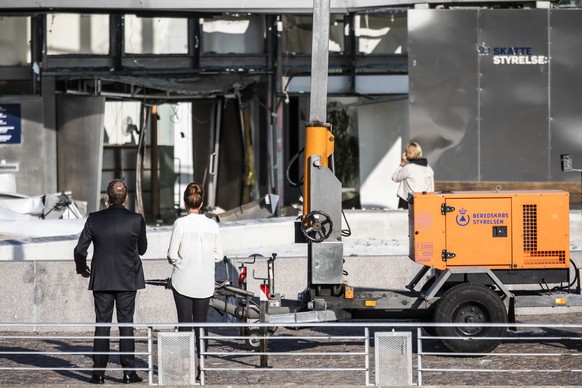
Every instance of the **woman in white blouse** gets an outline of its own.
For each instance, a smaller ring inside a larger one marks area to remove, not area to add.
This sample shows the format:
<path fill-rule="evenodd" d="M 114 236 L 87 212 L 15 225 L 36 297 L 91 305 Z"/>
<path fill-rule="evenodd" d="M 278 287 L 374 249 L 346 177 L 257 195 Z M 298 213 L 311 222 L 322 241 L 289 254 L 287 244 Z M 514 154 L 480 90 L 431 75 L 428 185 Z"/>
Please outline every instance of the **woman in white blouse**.
<path fill-rule="evenodd" d="M 392 177 L 392 181 L 400 183 L 397 192 L 399 200 L 398 208 L 404 209 L 408 209 L 408 196 L 416 192 L 434 192 L 434 173 L 431 167 L 429 166 L 426 158 L 422 158 L 422 150 L 419 144 L 415 142 L 411 142 L 406 146 L 406 150 L 402 155 L 400 164 L 394 172 Z"/>
<path fill-rule="evenodd" d="M 183 196 L 184 204 L 187 210 L 187 215 L 176 220 L 173 226 L 167 257 L 169 262 L 174 267 L 171 277 L 172 289 L 177 310 L 178 322 L 182 323 L 199 322 L 206 322 L 209 308 L 209 302 L 214 293 L 215 281 L 215 263 L 221 261 L 223 257 L 223 253 L 218 224 L 213 220 L 201 214 L 204 194 L 203 187 L 199 183 L 193 182 L 188 185 Z M 199 330 L 195 330 L 197 355 L 200 355 L 199 342 Z M 188 331 L 193 329 L 187 327 L 180 327 L 178 331 Z"/>

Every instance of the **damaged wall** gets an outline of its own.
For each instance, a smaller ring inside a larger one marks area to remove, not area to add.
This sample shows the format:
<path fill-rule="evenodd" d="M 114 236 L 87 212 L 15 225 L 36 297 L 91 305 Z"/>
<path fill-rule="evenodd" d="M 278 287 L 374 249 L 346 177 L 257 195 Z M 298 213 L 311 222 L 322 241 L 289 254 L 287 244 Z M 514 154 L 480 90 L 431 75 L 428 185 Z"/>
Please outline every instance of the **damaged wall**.
<path fill-rule="evenodd" d="M 103 155 L 104 114 L 105 102 L 105 97 L 76 97 L 57 96 L 58 145 L 59 149 L 58 156 L 58 190 L 72 191 L 73 198 L 87 202 L 87 208 L 89 212 L 99 210 L 100 198 L 101 174 Z"/>
<path fill-rule="evenodd" d="M 4 135 L 3 140 L 0 144 L 0 192 L 6 193 L 30 195 L 39 195 L 56 190 L 56 164 L 55 151 L 56 147 L 54 132 L 49 129 L 45 128 L 45 116 L 43 99 L 39 97 L 17 97 L 9 98 L 0 98 L 0 107 L 8 108 L 12 113 L 10 118 L 3 118 L 2 123 Z"/>

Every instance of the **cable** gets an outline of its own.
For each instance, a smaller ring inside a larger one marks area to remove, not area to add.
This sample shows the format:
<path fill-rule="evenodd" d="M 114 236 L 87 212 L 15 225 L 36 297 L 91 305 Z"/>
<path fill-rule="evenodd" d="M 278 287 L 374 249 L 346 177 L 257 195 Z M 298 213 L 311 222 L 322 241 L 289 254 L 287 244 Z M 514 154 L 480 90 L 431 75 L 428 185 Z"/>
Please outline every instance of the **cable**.
<path fill-rule="evenodd" d="M 344 219 L 346 223 L 347 229 L 345 229 L 341 230 L 341 236 L 344 237 L 350 237 L 351 235 L 351 228 L 348 222 L 343 209 L 342 208 L 341 212 Z"/>
<path fill-rule="evenodd" d="M 303 184 L 304 180 L 304 176 L 302 175 L 299 180 L 299 182 L 295 182 L 291 180 L 290 175 L 290 170 L 292 165 L 296 162 L 300 155 L 304 152 L 305 148 L 304 147 L 296 153 L 289 161 L 289 163 L 286 170 L 286 178 L 291 187 L 296 187 L 298 191 L 298 195 L 300 199 L 303 197 L 303 193 L 301 189 L 301 187 Z"/>
<path fill-rule="evenodd" d="M 296 162 L 300 155 L 305 151 L 305 147 L 304 147 L 296 153 L 289 161 L 289 163 L 286 170 L 286 177 L 289 184 L 293 187 L 298 187 L 302 185 L 303 185 L 303 181 L 304 177 L 302 175 L 298 183 L 292 181 L 289 174 L 290 174 L 290 170 L 292 165 Z"/>
<path fill-rule="evenodd" d="M 575 275 L 573 280 L 566 286 L 557 286 L 551 289 L 551 291 L 554 291 L 568 289 L 570 288 L 577 282 L 578 278 L 578 270 L 576 265 L 572 259 L 570 259 L 570 262 L 575 271 Z"/>
<path fill-rule="evenodd" d="M 296 162 L 299 157 L 305 150 L 304 146 L 303 148 L 296 153 L 289 161 L 286 171 L 286 178 L 289 184 L 293 187 L 301 187 L 303 184 L 304 175 L 303 177 L 302 175 L 298 183 L 291 180 L 290 175 L 290 170 L 292 165 Z M 351 236 L 351 228 L 347 219 L 345 213 L 343 209 L 341 209 L 342 216 L 346 223 L 347 229 L 341 230 L 341 237 L 347 237 Z M 301 190 L 300 191 L 300 195 L 302 195 Z"/>

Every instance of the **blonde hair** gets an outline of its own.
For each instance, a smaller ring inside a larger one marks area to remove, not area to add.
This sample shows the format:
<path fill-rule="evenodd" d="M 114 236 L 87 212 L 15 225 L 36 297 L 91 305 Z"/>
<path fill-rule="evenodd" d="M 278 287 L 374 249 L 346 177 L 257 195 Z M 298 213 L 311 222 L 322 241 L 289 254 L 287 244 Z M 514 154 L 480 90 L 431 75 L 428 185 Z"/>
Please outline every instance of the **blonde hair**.
<path fill-rule="evenodd" d="M 187 209 L 199 209 L 203 201 L 204 191 L 202 185 L 196 182 L 191 182 L 187 187 L 184 192 L 183 199 L 185 205 Z"/>
<path fill-rule="evenodd" d="M 406 147 L 406 155 L 407 159 L 418 159 L 422 157 L 422 150 L 419 144 L 415 142 L 410 142 Z"/>

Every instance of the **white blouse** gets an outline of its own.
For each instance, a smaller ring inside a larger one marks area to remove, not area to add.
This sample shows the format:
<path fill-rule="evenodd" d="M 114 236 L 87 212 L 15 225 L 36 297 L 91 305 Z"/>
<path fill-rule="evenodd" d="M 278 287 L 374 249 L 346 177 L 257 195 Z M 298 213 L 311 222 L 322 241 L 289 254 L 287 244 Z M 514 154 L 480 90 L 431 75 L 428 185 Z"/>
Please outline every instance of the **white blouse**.
<path fill-rule="evenodd" d="M 214 295 L 215 277 L 215 262 L 221 261 L 223 257 L 223 250 L 220 235 L 220 228 L 215 221 L 201 214 L 190 214 L 176 220 L 173 227 L 167 256 L 169 263 L 173 265 L 173 270 L 171 278 L 173 288 L 182 295 L 194 298 L 206 298 Z"/>
<path fill-rule="evenodd" d="M 397 195 L 404 200 L 406 200 L 409 194 L 417 192 L 434 192 L 434 173 L 431 167 L 411 163 L 407 163 L 404 167 L 398 166 L 398 167 L 393 174 L 392 179 L 395 182 L 399 182 L 400 184 L 397 191 Z"/>

